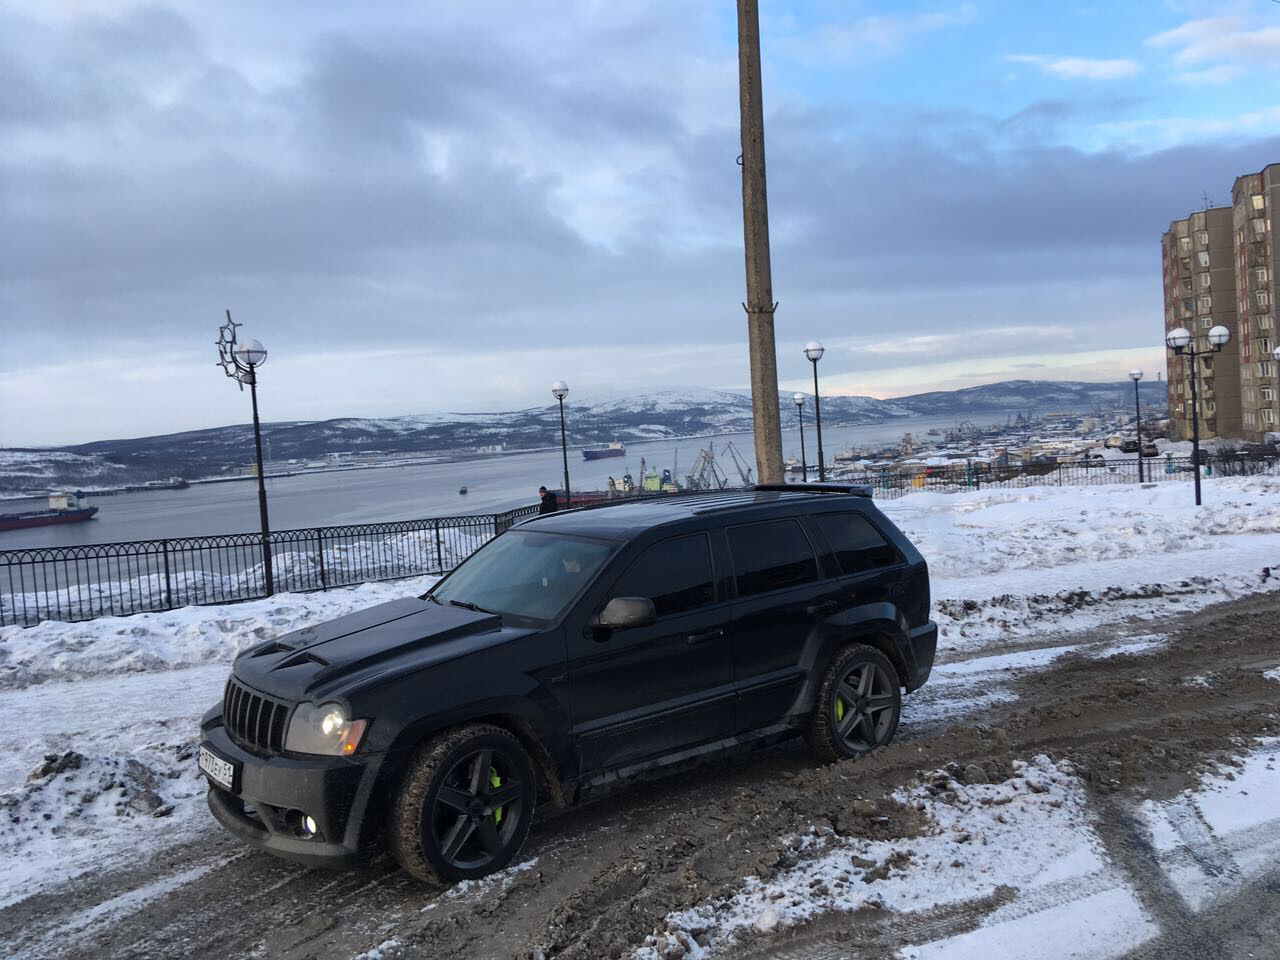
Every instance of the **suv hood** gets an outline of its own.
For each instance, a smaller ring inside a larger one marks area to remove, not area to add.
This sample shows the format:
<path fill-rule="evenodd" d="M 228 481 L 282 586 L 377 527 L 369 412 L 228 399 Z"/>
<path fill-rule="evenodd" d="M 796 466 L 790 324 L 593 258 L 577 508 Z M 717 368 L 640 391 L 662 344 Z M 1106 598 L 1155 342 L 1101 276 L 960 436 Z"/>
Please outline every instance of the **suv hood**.
<path fill-rule="evenodd" d="M 295 631 L 242 652 L 234 661 L 233 674 L 241 681 L 263 693 L 286 700 L 297 701 L 323 696 L 345 695 L 351 686 L 389 672 L 400 673 L 446 660 L 478 648 L 526 634 L 527 630 L 503 629 L 499 616 L 407 597 L 382 604 Z M 484 634 L 488 642 L 476 642 Z"/>

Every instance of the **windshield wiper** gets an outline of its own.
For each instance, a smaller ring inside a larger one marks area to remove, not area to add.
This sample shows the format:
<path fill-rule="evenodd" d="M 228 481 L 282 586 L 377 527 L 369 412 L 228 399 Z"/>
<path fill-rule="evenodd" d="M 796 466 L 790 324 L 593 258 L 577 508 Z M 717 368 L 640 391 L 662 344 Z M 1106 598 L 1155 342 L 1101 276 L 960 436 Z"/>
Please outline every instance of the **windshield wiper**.
<path fill-rule="evenodd" d="M 467 609 L 476 612 L 486 613 L 492 615 L 492 611 L 487 610 L 474 603 L 454 599 L 449 600 L 450 605 Z"/>

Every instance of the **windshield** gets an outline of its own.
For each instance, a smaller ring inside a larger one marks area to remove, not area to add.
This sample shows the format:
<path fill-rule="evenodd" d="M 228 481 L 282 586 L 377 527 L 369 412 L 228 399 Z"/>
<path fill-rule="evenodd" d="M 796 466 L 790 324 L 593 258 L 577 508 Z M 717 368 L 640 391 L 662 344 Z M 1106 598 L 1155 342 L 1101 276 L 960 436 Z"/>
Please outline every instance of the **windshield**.
<path fill-rule="evenodd" d="M 615 543 L 584 538 L 517 530 L 511 530 L 491 541 L 465 561 L 448 577 L 428 594 L 439 602 L 474 606 L 488 612 L 539 621 L 555 620 L 598 572 L 616 548 Z"/>

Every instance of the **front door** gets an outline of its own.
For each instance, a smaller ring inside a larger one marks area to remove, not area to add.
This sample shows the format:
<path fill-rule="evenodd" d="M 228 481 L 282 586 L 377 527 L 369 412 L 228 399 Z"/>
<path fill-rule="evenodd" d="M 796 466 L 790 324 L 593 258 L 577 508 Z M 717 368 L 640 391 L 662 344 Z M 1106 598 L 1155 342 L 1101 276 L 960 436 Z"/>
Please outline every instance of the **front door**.
<path fill-rule="evenodd" d="M 572 630 L 569 637 L 569 668 L 574 732 L 583 775 L 622 767 L 680 751 L 730 734 L 733 723 L 733 675 L 727 630 L 730 606 L 718 595 L 707 535 L 699 533 L 670 539 L 651 546 L 638 556 L 598 599 L 595 614 L 613 597 L 645 597 L 653 601 L 658 619 L 652 626 L 615 631 L 605 636 L 590 630 Z"/>

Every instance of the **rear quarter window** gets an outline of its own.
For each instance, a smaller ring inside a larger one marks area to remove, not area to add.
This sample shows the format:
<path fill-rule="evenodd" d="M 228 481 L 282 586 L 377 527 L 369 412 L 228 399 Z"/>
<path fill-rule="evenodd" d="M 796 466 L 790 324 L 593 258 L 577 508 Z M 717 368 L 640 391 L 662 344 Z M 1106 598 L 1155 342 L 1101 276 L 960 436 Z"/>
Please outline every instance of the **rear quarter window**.
<path fill-rule="evenodd" d="M 878 529 L 859 512 L 825 513 L 810 515 L 810 521 L 827 542 L 842 574 L 849 575 L 867 572 L 901 563 L 902 559 L 897 550 Z"/>

